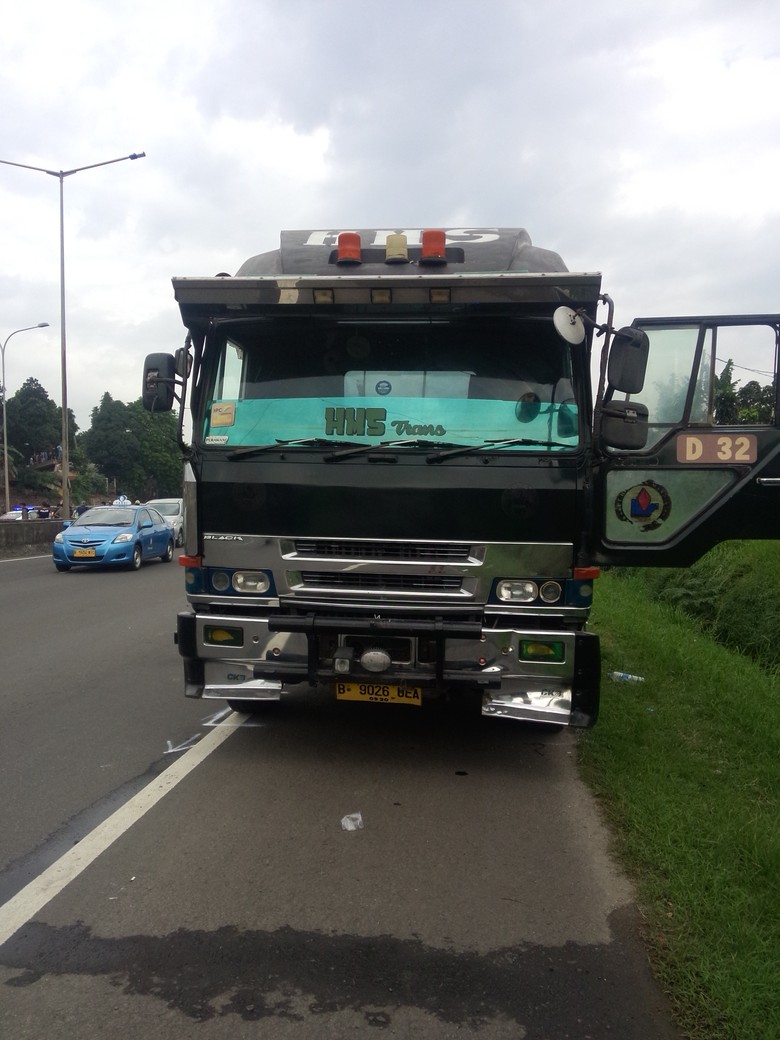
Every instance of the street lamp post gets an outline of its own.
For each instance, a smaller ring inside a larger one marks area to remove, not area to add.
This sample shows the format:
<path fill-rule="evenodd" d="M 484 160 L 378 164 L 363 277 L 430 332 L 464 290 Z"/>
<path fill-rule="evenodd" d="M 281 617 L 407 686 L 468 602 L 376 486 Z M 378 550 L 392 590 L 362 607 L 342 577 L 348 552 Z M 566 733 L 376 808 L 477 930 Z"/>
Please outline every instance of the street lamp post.
<path fill-rule="evenodd" d="M 8 335 L 0 348 L 3 397 L 3 419 L 2 423 L 3 437 L 4 487 L 5 497 L 5 512 L 10 511 L 9 462 L 8 450 L 6 409 L 7 399 L 7 391 L 5 369 L 5 349 L 11 337 L 21 332 L 50 326 L 48 322 L 41 322 L 36 325 L 18 329 Z"/>
<path fill-rule="evenodd" d="M 63 171 L 58 171 L 4 160 L 0 160 L 0 164 L 8 165 L 44 173 L 58 178 L 60 183 L 59 200 L 60 222 L 60 314 L 61 350 L 62 412 L 62 455 L 61 462 L 62 484 L 62 519 L 69 519 L 70 514 L 69 462 L 67 384 L 66 340 L 64 229 L 64 178 L 80 172 L 128 160 L 133 160 L 145 157 L 145 151 L 98 163 Z"/>

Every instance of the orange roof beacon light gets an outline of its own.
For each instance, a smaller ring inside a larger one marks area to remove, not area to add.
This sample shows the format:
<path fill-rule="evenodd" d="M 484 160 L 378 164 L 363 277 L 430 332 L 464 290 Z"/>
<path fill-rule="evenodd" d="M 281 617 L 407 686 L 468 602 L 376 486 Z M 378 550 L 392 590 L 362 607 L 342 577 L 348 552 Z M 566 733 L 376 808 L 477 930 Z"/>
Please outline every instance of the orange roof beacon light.
<path fill-rule="evenodd" d="M 338 235 L 337 244 L 337 257 L 336 262 L 339 264 L 361 264 L 361 239 L 359 234 L 354 232 L 342 232 Z"/>
<path fill-rule="evenodd" d="M 386 241 L 386 250 L 385 263 L 390 264 L 409 263 L 407 235 L 401 234 L 388 234 Z"/>
<path fill-rule="evenodd" d="M 427 229 L 422 231 L 422 246 L 420 260 L 420 264 L 443 264 L 447 262 L 446 253 L 446 234 L 444 230 L 438 229 Z"/>

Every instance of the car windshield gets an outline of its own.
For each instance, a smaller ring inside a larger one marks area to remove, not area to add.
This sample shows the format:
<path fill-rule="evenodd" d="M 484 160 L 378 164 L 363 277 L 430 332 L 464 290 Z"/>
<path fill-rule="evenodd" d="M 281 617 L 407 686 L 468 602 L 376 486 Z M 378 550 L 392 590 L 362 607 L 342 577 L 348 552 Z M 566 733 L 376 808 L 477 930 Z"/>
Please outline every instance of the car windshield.
<path fill-rule="evenodd" d="M 154 507 L 158 512 L 165 516 L 175 516 L 179 514 L 180 510 L 180 506 L 178 502 L 155 502 Z"/>
<path fill-rule="evenodd" d="M 136 514 L 134 510 L 120 507 L 108 506 L 106 507 L 98 507 L 90 509 L 85 512 L 73 522 L 72 526 L 125 526 L 134 524 Z"/>
<path fill-rule="evenodd" d="M 358 314 L 263 318 L 232 322 L 216 329 L 207 347 L 208 359 L 201 433 L 203 445 L 239 450 L 234 457 L 253 457 L 239 449 L 266 446 L 286 451 L 328 450 L 330 446 L 370 446 L 388 442 L 425 451 L 443 446 L 492 446 L 487 450 L 560 452 L 577 448 L 580 426 L 573 384 L 571 348 L 556 335 L 552 321 L 539 314 L 518 319 L 508 314 L 467 314 L 436 311 L 435 316 L 417 313 L 368 319 Z"/>

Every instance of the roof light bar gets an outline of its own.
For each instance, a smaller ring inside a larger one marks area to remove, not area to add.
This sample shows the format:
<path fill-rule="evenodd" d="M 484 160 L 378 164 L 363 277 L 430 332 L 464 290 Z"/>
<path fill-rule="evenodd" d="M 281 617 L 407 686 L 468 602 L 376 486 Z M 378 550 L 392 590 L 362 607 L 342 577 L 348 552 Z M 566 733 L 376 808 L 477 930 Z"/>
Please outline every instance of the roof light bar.
<path fill-rule="evenodd" d="M 439 229 L 427 229 L 422 231 L 422 236 L 421 241 L 422 247 L 420 259 L 420 264 L 443 264 L 447 262 L 446 253 L 446 231 Z"/>
<path fill-rule="evenodd" d="M 354 232 L 342 232 L 338 235 L 337 244 L 337 257 L 336 262 L 339 264 L 357 264 L 361 263 L 361 240 L 360 235 Z"/>
<path fill-rule="evenodd" d="M 403 234 L 388 234 L 386 241 L 386 250 L 385 263 L 390 264 L 409 263 L 407 236 Z"/>

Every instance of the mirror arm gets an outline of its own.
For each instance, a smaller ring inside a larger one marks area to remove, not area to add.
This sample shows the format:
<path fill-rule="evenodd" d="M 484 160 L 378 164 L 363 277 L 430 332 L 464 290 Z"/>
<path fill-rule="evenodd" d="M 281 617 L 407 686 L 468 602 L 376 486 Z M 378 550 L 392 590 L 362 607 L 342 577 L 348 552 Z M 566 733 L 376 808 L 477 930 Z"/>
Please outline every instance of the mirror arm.
<path fill-rule="evenodd" d="M 602 414 L 603 399 L 606 385 L 606 377 L 608 358 L 613 330 L 614 302 L 607 294 L 599 294 L 599 301 L 605 303 L 607 307 L 607 320 L 606 324 L 599 326 L 593 323 L 597 330 L 597 336 L 605 335 L 600 357 L 599 380 L 594 406 L 594 415 L 593 426 L 595 443 L 599 446 L 601 438 Z"/>

